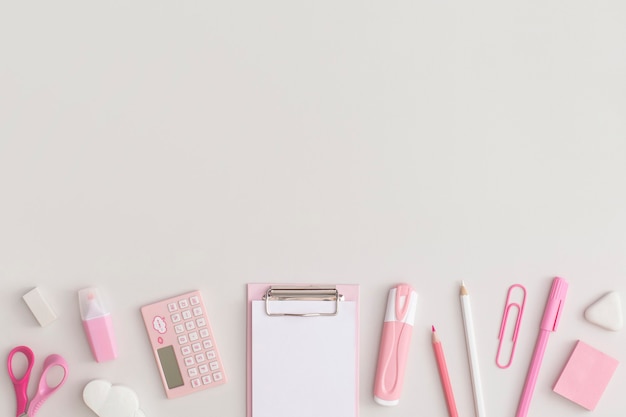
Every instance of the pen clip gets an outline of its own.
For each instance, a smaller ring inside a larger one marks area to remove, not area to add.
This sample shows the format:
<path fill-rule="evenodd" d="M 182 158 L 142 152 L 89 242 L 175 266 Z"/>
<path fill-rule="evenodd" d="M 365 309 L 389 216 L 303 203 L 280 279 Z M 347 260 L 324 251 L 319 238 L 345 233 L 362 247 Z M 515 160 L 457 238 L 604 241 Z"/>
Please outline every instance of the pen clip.
<path fill-rule="evenodd" d="M 512 363 L 517 343 L 519 331 L 526 301 L 526 288 L 519 284 L 512 284 L 508 290 L 498 338 L 499 340 L 496 356 L 496 364 L 499 368 L 504 369 L 508 368 Z M 512 308 L 517 309 L 517 315 L 514 329 L 512 337 L 512 344 L 508 360 L 508 362 L 503 364 L 501 360 L 501 353 L 505 334 L 510 312 Z M 512 293 L 518 287 L 522 293 L 522 299 L 521 303 L 513 302 L 510 301 Z"/>
<path fill-rule="evenodd" d="M 553 281 L 548 299 L 542 320 L 540 328 L 552 332 L 556 331 L 559 323 L 566 295 L 567 295 L 568 285 L 567 281 L 559 277 L 555 277 Z"/>

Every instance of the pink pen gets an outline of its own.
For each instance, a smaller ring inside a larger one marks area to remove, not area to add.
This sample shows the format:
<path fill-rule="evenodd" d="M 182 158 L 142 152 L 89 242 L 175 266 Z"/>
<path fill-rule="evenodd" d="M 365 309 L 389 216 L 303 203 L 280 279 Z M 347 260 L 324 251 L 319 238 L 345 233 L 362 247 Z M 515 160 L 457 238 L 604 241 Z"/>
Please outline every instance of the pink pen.
<path fill-rule="evenodd" d="M 389 291 L 387 306 L 380 345 L 374 391 L 374 399 L 379 405 L 392 406 L 398 404 L 400 398 L 415 316 L 417 301 L 417 294 L 413 288 L 406 284 L 400 284 Z"/>
<path fill-rule="evenodd" d="M 555 277 L 553 281 L 551 289 L 544 312 L 533 354 L 515 417 L 526 417 L 528 413 L 534 389 L 542 362 L 550 333 L 556 331 L 561 315 L 568 288 L 568 284 L 563 278 Z"/>
<path fill-rule="evenodd" d="M 79 291 L 79 306 L 84 328 L 93 356 L 97 362 L 101 362 L 111 360 L 117 358 L 117 346 L 110 313 L 105 308 L 97 288 L 87 288 Z"/>

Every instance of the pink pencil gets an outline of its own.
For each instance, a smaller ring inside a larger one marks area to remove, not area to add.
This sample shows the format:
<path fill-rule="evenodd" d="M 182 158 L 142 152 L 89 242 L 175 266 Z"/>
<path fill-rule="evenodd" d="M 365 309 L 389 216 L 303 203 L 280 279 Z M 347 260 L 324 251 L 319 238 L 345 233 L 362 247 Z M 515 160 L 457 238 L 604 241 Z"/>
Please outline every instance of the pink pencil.
<path fill-rule="evenodd" d="M 450 417 L 458 417 L 458 414 L 450 380 L 444 355 L 440 339 L 438 337 L 434 326 L 432 326 L 432 342 L 439 373 Z"/>

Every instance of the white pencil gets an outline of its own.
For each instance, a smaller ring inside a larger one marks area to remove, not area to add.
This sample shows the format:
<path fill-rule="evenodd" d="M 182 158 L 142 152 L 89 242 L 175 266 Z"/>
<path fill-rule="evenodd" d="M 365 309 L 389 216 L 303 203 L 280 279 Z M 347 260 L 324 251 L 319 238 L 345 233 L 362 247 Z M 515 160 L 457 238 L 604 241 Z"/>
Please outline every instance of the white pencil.
<path fill-rule="evenodd" d="M 476 417 L 485 417 L 486 415 L 480 376 L 474 329 L 471 310 L 470 299 L 468 291 L 463 282 L 460 289 L 460 299 L 465 333 L 466 345 L 470 368 L 474 398 L 475 413 Z"/>

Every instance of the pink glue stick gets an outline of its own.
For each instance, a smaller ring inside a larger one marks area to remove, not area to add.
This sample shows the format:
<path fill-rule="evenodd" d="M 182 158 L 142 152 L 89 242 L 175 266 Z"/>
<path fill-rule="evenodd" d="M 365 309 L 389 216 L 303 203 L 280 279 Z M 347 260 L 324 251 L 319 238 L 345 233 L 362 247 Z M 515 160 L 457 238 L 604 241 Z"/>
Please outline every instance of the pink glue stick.
<path fill-rule="evenodd" d="M 111 360 L 117 358 L 117 346 L 110 313 L 104 306 L 99 292 L 97 288 L 87 288 L 79 291 L 79 304 L 83 325 L 93 356 L 97 362 L 101 362 Z"/>
<path fill-rule="evenodd" d="M 374 390 L 374 399 L 379 405 L 393 406 L 398 404 L 401 394 L 415 316 L 417 301 L 417 293 L 412 287 L 406 284 L 400 284 L 390 290 L 387 305 L 379 351 Z"/>

